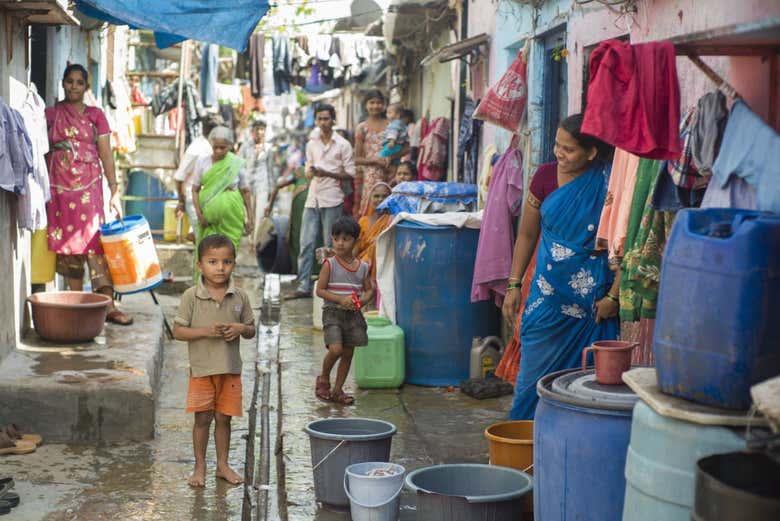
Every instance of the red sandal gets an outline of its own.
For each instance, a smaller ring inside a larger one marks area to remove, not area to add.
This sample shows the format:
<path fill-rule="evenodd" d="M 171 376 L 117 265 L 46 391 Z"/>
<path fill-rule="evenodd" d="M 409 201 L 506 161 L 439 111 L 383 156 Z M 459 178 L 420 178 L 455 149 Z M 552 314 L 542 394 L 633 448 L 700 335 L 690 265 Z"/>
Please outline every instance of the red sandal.
<path fill-rule="evenodd" d="M 316 396 L 320 399 L 327 401 L 331 400 L 330 382 L 326 380 L 321 376 L 317 376 L 315 390 Z"/>
<path fill-rule="evenodd" d="M 337 393 L 332 393 L 330 399 L 334 403 L 342 405 L 354 405 L 355 401 L 354 397 L 345 393 L 341 391 Z"/>

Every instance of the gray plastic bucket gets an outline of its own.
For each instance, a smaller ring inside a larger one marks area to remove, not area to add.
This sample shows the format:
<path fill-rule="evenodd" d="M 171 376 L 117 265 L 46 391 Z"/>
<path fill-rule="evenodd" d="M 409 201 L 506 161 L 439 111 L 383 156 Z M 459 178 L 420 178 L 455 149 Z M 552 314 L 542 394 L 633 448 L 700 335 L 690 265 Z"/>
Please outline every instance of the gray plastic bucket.
<path fill-rule="evenodd" d="M 350 503 L 344 489 L 343 482 L 346 468 L 350 465 L 357 463 L 389 461 L 392 437 L 396 432 L 396 428 L 393 424 L 381 420 L 362 418 L 330 418 L 311 422 L 305 428 L 310 440 L 316 500 L 326 508 L 342 511 L 348 510 Z"/>
<path fill-rule="evenodd" d="M 352 521 L 397 521 L 400 507 L 400 493 L 403 488 L 405 469 L 400 465 L 382 462 L 369 462 L 350 465 L 346 468 L 344 479 L 344 488 L 350 502 L 350 510 Z M 389 471 L 389 475 L 369 475 L 377 469 L 385 469 Z"/>
<path fill-rule="evenodd" d="M 419 469 L 408 474 L 405 480 L 406 487 L 417 494 L 417 518 L 429 521 L 519 521 L 532 518 L 530 513 L 523 513 L 524 498 L 532 489 L 532 479 L 530 475 L 511 468 L 479 464 L 448 464 Z"/>

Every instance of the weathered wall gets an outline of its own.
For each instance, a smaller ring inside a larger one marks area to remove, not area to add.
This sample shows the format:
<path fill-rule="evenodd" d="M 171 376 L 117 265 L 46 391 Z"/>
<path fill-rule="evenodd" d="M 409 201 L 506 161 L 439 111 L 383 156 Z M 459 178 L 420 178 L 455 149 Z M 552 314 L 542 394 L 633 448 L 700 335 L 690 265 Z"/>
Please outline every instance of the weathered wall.
<path fill-rule="evenodd" d="M 29 293 L 29 260 L 30 243 L 29 234 L 17 228 L 17 197 L 0 189 L 0 360 L 13 349 L 21 335 L 24 322 L 25 300 Z M 6 103 L 13 104 L 11 99 L 19 85 L 26 85 L 28 80 L 28 71 L 25 66 L 25 48 L 27 44 L 27 29 L 14 23 L 12 27 L 10 42 L 13 55 L 11 62 L 7 61 L 7 55 L 9 40 L 4 31 L 9 27 L 6 23 L 6 14 L 0 11 L 0 35 L 0 95 Z"/>
<path fill-rule="evenodd" d="M 569 113 L 581 110 L 581 95 L 585 49 L 607 39 L 628 34 L 633 43 L 661 40 L 721 27 L 780 16 L 780 3 L 775 0 L 752 0 L 737 2 L 726 0 L 649 0 L 639 3 L 639 11 L 632 21 L 622 19 L 603 8 L 595 8 L 590 4 L 574 8 L 570 18 L 567 46 L 570 52 L 569 63 Z M 705 61 L 740 92 L 755 111 L 764 117 L 768 115 L 769 66 L 756 57 L 703 57 Z M 714 84 L 685 57 L 678 57 L 677 64 L 683 108 L 691 106 L 703 95 L 713 89 Z"/>

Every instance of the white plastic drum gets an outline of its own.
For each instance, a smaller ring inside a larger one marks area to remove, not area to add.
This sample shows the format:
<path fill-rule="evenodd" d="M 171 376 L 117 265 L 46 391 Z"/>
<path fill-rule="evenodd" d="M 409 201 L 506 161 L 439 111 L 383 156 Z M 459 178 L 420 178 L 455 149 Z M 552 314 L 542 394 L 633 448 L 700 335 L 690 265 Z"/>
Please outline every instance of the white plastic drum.
<path fill-rule="evenodd" d="M 133 293 L 152 289 L 162 282 L 162 275 L 155 246 L 147 220 L 141 215 L 126 216 L 123 221 L 114 221 L 101 226 L 101 240 L 113 282 L 115 291 L 122 294 Z"/>

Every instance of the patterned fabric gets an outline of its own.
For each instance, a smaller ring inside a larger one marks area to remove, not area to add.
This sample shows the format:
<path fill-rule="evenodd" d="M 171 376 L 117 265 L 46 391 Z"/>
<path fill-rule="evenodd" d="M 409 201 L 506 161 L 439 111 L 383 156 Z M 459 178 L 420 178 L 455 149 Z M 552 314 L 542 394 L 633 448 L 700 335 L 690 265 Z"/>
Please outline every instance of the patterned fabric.
<path fill-rule="evenodd" d="M 447 159 L 449 139 L 450 123 L 448 118 L 441 117 L 433 120 L 427 127 L 423 129 L 423 137 L 421 141 L 418 163 L 418 178 L 422 180 L 435 181 L 441 180 L 447 169 Z"/>
<path fill-rule="evenodd" d="M 639 157 L 617 148 L 614 156 L 606 200 L 602 211 L 597 234 L 597 249 L 607 250 L 611 264 L 619 264 L 624 254 L 625 242 L 632 198 L 636 181 L 636 172 L 639 161 Z"/>
<path fill-rule="evenodd" d="M 93 254 L 103 254 L 99 233 L 103 218 L 102 170 L 98 154 L 97 140 L 99 136 L 110 134 L 110 128 L 103 112 L 96 107 L 86 107 L 82 114 L 68 103 L 62 102 L 45 111 L 51 150 L 48 165 L 52 198 L 47 205 L 48 233 L 48 245 L 52 252 L 68 255 Z"/>
<path fill-rule="evenodd" d="M 609 269 L 606 255 L 595 255 L 596 228 L 606 196 L 609 169 L 607 165 L 599 164 L 567 184 L 552 192 L 541 205 L 541 234 L 536 263 L 536 274 L 527 299 L 520 332 L 522 359 L 515 389 L 515 397 L 510 415 L 511 420 L 532 419 L 538 399 L 536 393 L 536 384 L 541 377 L 551 372 L 579 366 L 582 349 L 598 340 L 617 339 L 619 328 L 617 318 L 595 323 L 595 303 L 604 296 L 609 289 L 614 275 Z"/>
<path fill-rule="evenodd" d="M 622 321 L 634 322 L 642 318 L 655 318 L 659 284 L 662 254 L 675 216 L 674 212 L 654 211 L 651 205 L 653 191 L 661 168 L 667 167 L 665 162 L 641 159 L 637 173 L 637 179 L 627 231 L 625 254 L 621 265 L 622 275 L 620 287 L 620 317 Z"/>
<path fill-rule="evenodd" d="M 358 211 L 356 217 L 365 215 L 368 209 L 368 205 L 370 198 L 369 196 L 377 182 L 388 182 L 386 169 L 379 167 L 365 165 L 361 167 L 362 171 L 362 176 L 358 176 L 356 180 L 355 192 L 356 196 L 355 207 Z M 373 130 L 364 122 L 359 124 L 356 130 L 356 139 L 363 142 L 363 148 L 364 158 L 371 160 L 379 159 L 382 149 L 382 143 L 384 139 L 384 129 L 378 130 Z M 365 194 L 364 198 L 361 194 Z"/>

